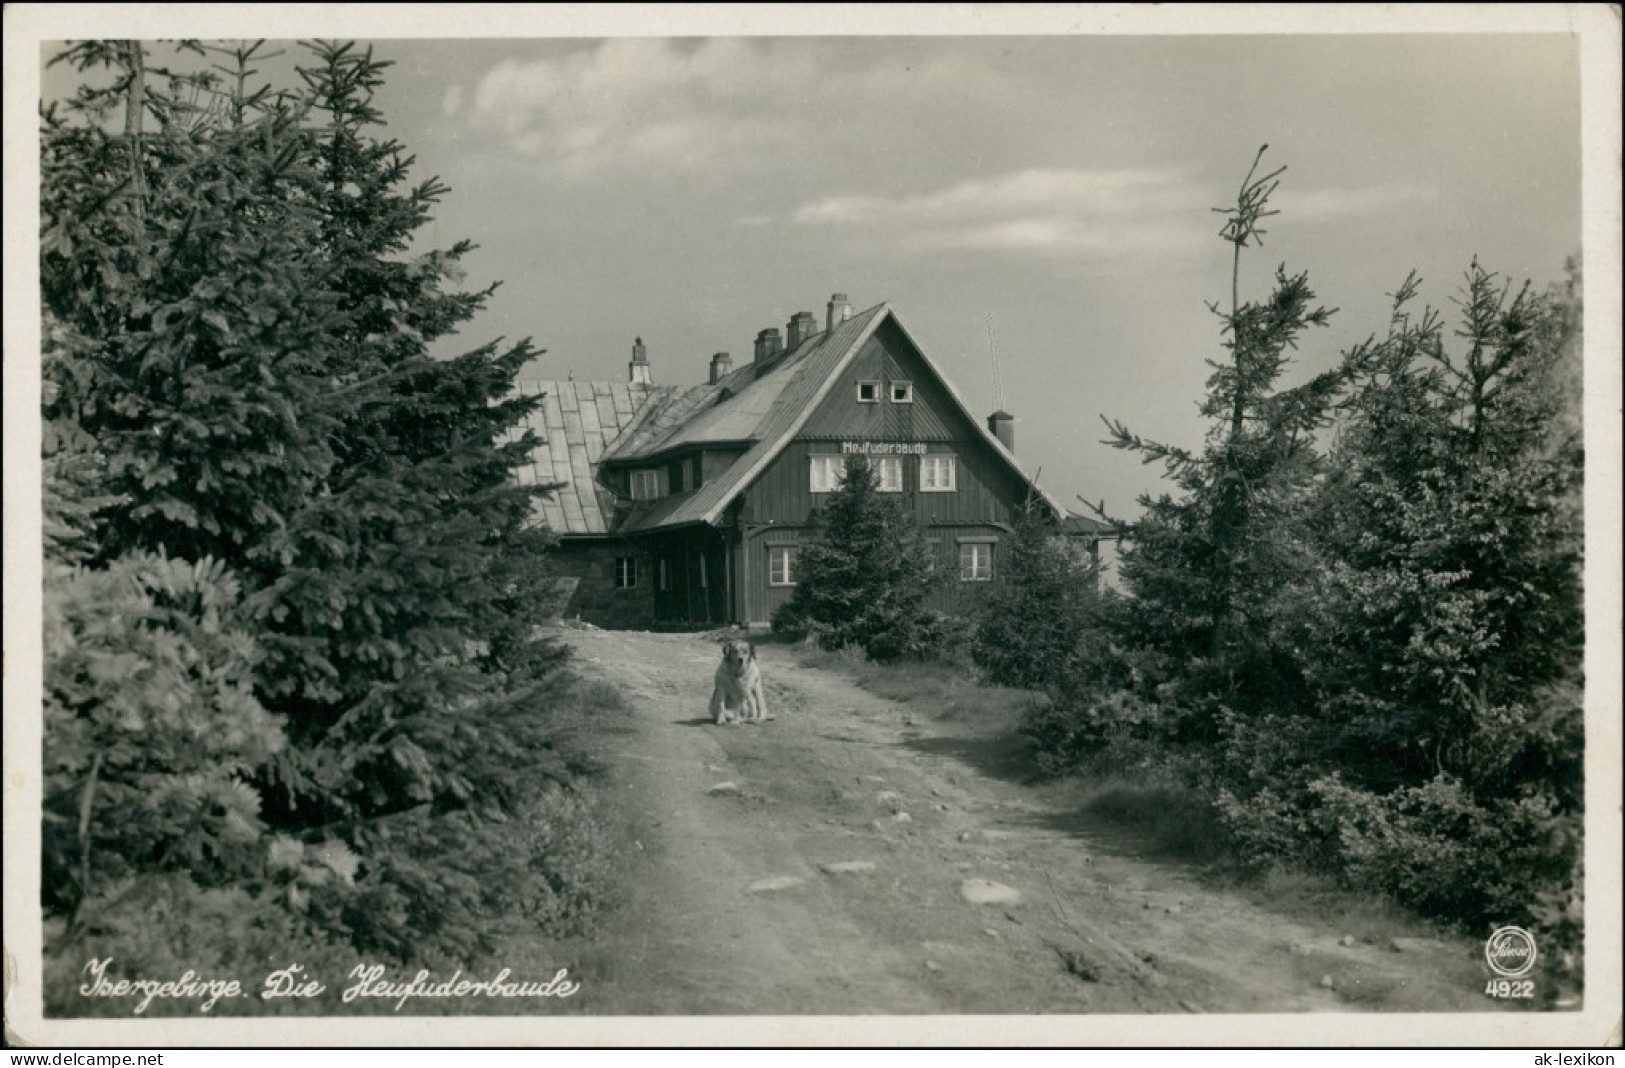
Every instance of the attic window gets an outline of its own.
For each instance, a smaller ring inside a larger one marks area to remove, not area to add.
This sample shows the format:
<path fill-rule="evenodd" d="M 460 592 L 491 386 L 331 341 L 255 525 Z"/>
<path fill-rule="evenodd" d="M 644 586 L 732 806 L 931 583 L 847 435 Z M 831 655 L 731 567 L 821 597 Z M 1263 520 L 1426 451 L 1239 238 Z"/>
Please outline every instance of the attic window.
<path fill-rule="evenodd" d="M 633 500 L 651 500 L 656 499 L 660 496 L 659 475 L 658 470 L 635 470 L 630 473 L 630 495 Z"/>
<path fill-rule="evenodd" d="M 893 403 L 913 403 L 913 388 L 911 382 L 899 382 L 895 381 L 890 383 L 890 398 Z"/>
<path fill-rule="evenodd" d="M 857 399 L 859 403 L 878 403 L 880 392 L 880 383 L 872 381 L 857 382 Z"/>

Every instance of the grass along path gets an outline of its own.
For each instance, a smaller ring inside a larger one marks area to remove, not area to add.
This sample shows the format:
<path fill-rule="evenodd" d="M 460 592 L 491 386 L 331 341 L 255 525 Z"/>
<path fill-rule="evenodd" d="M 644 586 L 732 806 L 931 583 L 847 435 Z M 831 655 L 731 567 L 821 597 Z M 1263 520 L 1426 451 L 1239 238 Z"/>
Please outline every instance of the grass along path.
<path fill-rule="evenodd" d="M 700 636 L 572 630 L 582 674 L 620 689 L 631 708 L 584 740 L 607 770 L 604 788 L 627 846 L 620 859 L 624 901 L 592 937 L 532 949 L 570 968 L 582 991 L 560 1010 L 596 1014 L 779 1014 L 1143 1013 L 1487 1010 L 1479 946 L 1331 896 L 1314 906 L 1303 892 L 1276 909 L 1259 890 L 1217 887 L 1198 865 L 1158 854 L 1082 800 L 1089 784 L 1030 783 L 1010 707 L 975 709 L 976 692 L 902 683 L 925 696 L 904 705 L 861 689 L 836 665 L 775 644 L 759 650 L 775 720 L 759 727 L 716 727 L 705 716 L 718 645 Z"/>

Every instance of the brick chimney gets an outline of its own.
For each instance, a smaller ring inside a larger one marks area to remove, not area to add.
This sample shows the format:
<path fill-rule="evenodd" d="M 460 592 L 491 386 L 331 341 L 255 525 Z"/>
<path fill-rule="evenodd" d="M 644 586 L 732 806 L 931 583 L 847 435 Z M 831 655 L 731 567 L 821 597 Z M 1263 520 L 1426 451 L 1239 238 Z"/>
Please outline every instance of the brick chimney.
<path fill-rule="evenodd" d="M 778 327 L 761 330 L 756 336 L 754 346 L 754 363 L 759 367 L 779 354 L 783 349 L 782 341 Z"/>
<path fill-rule="evenodd" d="M 727 352 L 718 352 L 712 356 L 710 361 L 709 380 L 710 384 L 715 384 L 731 372 L 731 355 Z"/>
<path fill-rule="evenodd" d="M 852 311 L 847 295 L 843 293 L 834 293 L 827 306 L 826 330 L 831 333 L 842 323 L 851 317 Z"/>
<path fill-rule="evenodd" d="M 987 423 L 989 430 L 1009 452 L 1014 453 L 1014 416 L 1002 410 L 990 414 Z"/>
<path fill-rule="evenodd" d="M 629 370 L 628 382 L 633 384 L 652 385 L 652 379 L 645 346 L 640 336 L 634 342 Z"/>
<path fill-rule="evenodd" d="M 807 311 L 799 311 L 793 316 L 787 325 L 786 349 L 792 352 L 796 350 L 806 341 L 818 333 L 816 320 L 812 313 Z"/>

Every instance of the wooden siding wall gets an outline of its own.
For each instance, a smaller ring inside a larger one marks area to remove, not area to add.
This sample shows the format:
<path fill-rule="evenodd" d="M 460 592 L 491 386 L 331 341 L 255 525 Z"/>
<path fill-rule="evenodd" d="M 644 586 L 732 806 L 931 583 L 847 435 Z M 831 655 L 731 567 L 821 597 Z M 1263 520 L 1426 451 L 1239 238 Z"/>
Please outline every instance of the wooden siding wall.
<path fill-rule="evenodd" d="M 708 449 L 702 452 L 702 475 L 705 482 L 709 482 L 718 477 L 731 466 L 743 454 L 743 450 L 738 449 L 730 450 L 712 450 Z"/>
<path fill-rule="evenodd" d="M 965 422 L 957 416 L 950 396 L 900 332 L 887 322 L 864 345 L 798 435 L 869 440 L 937 440 L 964 437 Z M 888 384 L 903 381 L 914 383 L 915 402 L 908 404 L 893 404 L 889 398 Z M 862 381 L 880 382 L 881 396 L 876 403 L 862 403 L 857 401 L 857 384 Z"/>
<path fill-rule="evenodd" d="M 928 442 L 928 455 L 953 455 L 956 459 L 956 489 L 951 492 L 919 492 L 920 456 L 902 456 L 903 491 L 886 496 L 897 498 L 920 524 L 1012 524 L 1023 487 L 1014 479 L 1002 478 L 990 458 L 978 450 L 981 443 L 970 441 Z M 810 492 L 810 466 L 813 455 L 841 456 L 839 442 L 792 441 L 745 494 L 741 517 L 746 523 L 799 526 L 806 523 L 815 507 L 822 505 L 829 495 Z"/>
<path fill-rule="evenodd" d="M 929 454 L 956 457 L 956 491 L 924 493 L 919 491 L 919 456 L 904 455 L 902 500 L 922 524 L 1011 524 L 1027 488 L 960 413 L 948 394 L 899 332 L 887 328 L 871 338 L 798 435 L 745 493 L 741 519 L 750 524 L 801 524 L 824 497 L 810 492 L 810 456 L 840 454 L 842 441 L 925 443 Z M 912 381 L 915 400 L 910 404 L 892 404 L 887 387 L 893 381 Z M 880 381 L 882 398 L 872 405 L 856 401 L 859 381 Z"/>
<path fill-rule="evenodd" d="M 1003 580 L 1008 563 L 1007 532 L 1001 527 L 989 524 L 960 524 L 925 527 L 920 530 L 928 551 L 933 555 L 941 580 L 927 602 L 932 608 L 952 614 L 966 614 L 973 611 L 982 591 Z M 745 621 L 757 624 L 770 623 L 773 615 L 793 595 L 794 587 L 769 586 L 770 549 L 788 546 L 798 548 L 817 537 L 816 528 L 774 525 L 750 530 L 744 539 L 742 557 L 748 558 L 738 570 L 749 575 L 743 581 Z M 991 582 L 963 582 L 959 576 L 959 547 L 961 538 L 982 539 L 995 538 L 993 554 L 993 576 Z"/>
<path fill-rule="evenodd" d="M 750 532 L 744 540 L 745 551 L 748 555 L 749 584 L 746 588 L 746 601 L 747 621 L 757 623 L 770 623 L 774 612 L 791 598 L 794 587 L 770 586 L 770 549 L 799 546 L 811 533 L 797 528 L 768 528 Z"/>
<path fill-rule="evenodd" d="M 989 446 L 900 332 L 888 326 L 869 340 L 796 437 L 743 494 L 735 512 L 746 531 L 736 568 L 743 595 L 740 602 L 748 622 L 768 623 L 774 611 L 789 599 L 794 588 L 768 586 L 769 547 L 801 544 L 817 534 L 808 524 L 812 511 L 828 497 L 810 491 L 810 458 L 816 455 L 842 456 L 842 441 L 923 443 L 929 455 L 953 455 L 956 459 L 956 489 L 951 492 L 920 492 L 920 456 L 902 455 L 903 489 L 896 497 L 914 515 L 945 579 L 929 601 L 939 611 L 969 612 L 987 583 L 959 581 L 959 538 L 995 538 L 993 582 L 1001 581 L 1008 563 L 1005 539 L 1028 487 Z M 891 382 L 911 381 L 915 396 L 911 404 L 895 404 L 889 399 Z M 875 403 L 859 403 L 856 386 L 861 380 L 880 383 L 880 399 Z"/>
<path fill-rule="evenodd" d="M 651 540 L 650 553 L 654 560 L 651 581 L 655 584 L 654 607 L 656 618 L 662 623 L 680 623 L 698 626 L 719 625 L 729 621 L 727 555 L 722 534 L 709 528 L 672 532 Z M 668 588 L 659 588 L 659 569 L 662 558 L 666 561 L 669 579 Z"/>

